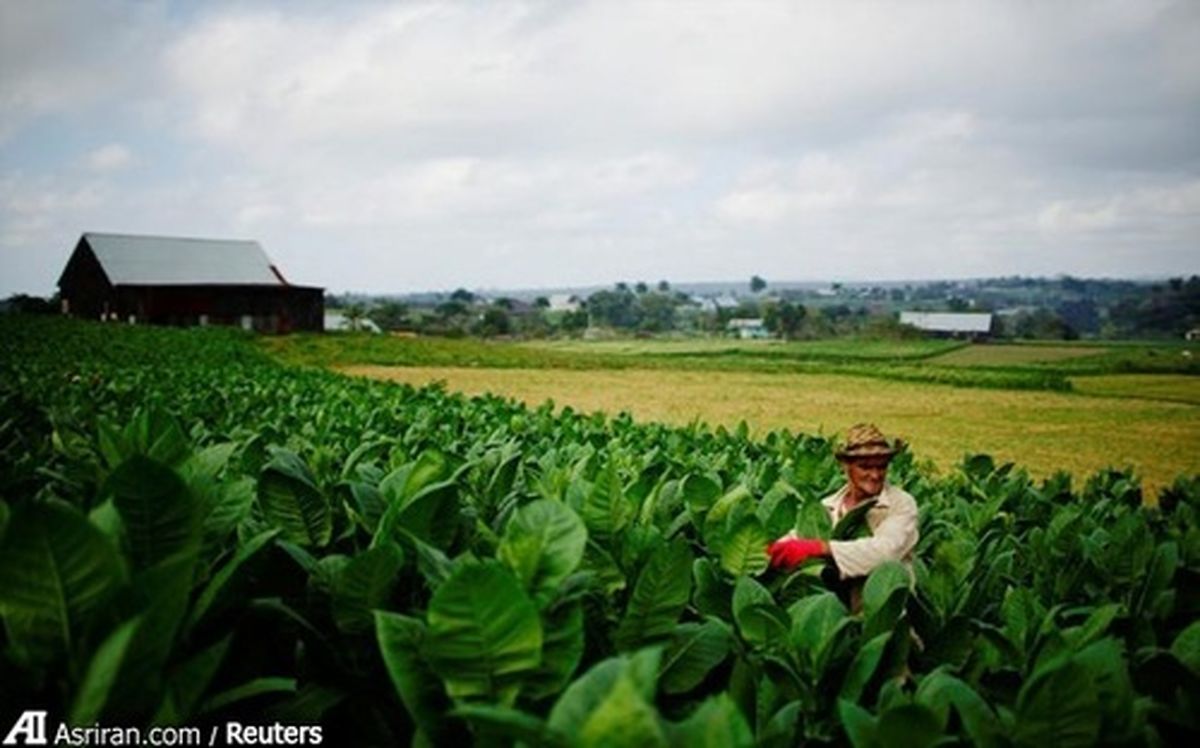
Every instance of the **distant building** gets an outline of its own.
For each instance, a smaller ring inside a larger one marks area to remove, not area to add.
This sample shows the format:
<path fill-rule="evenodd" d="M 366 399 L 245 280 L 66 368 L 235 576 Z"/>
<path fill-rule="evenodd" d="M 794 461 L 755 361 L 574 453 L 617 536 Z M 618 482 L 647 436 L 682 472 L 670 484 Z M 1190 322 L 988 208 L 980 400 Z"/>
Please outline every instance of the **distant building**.
<path fill-rule="evenodd" d="M 1185 333 L 1185 339 L 1189 341 L 1200 341 L 1200 328 L 1192 328 Z"/>
<path fill-rule="evenodd" d="M 163 325 L 234 325 L 262 332 L 321 331 L 323 326 L 324 288 L 290 285 L 257 242 L 95 233 L 82 234 L 58 281 L 64 313 L 83 318 Z"/>
<path fill-rule="evenodd" d="M 994 317 L 991 313 L 953 313 L 931 312 L 901 312 L 899 322 L 904 325 L 908 325 L 936 336 L 950 337 L 983 338 L 990 336 Z"/>
<path fill-rule="evenodd" d="M 582 303 L 578 296 L 567 294 L 553 294 L 548 297 L 549 305 L 549 310 L 555 312 L 575 312 L 581 309 Z"/>
<path fill-rule="evenodd" d="M 722 309 L 733 309 L 738 307 L 741 303 L 737 299 L 729 295 L 723 295 L 718 297 L 699 297 L 695 296 L 691 297 L 691 301 L 699 306 L 702 311 L 706 312 L 715 313 Z"/>
<path fill-rule="evenodd" d="M 364 316 L 356 319 L 351 319 L 340 311 L 330 311 L 326 310 L 323 316 L 324 331 L 363 331 L 375 333 L 382 333 L 381 328 L 372 320 Z"/>
<path fill-rule="evenodd" d="M 759 318 L 739 318 L 728 321 L 727 330 L 736 332 L 739 338 L 744 339 L 757 339 L 769 337 L 769 332 L 765 326 L 763 319 Z"/>

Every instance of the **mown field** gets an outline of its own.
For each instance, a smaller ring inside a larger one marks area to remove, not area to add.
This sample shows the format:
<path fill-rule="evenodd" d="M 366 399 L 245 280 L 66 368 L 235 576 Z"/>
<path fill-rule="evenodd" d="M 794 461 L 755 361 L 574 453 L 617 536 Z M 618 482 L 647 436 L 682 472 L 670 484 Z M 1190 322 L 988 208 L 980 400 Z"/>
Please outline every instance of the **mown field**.
<path fill-rule="evenodd" d="M 319 725 L 328 745 L 747 746 L 1149 746 L 1194 744 L 1200 727 L 1200 477 L 1180 477 L 1149 507 L 1135 475 L 1115 469 L 1072 482 L 1061 475 L 1042 481 L 981 453 L 934 472 L 916 449 L 897 456 L 890 478 L 916 497 L 922 512 L 913 570 L 885 563 L 864 580 L 862 609 L 851 610 L 821 583 L 819 562 L 788 572 L 767 569 L 766 543 L 784 533 L 850 540 L 864 532 L 860 513 L 832 527 L 818 500 L 842 481 L 831 441 L 819 434 L 656 422 L 369 380 L 279 362 L 238 331 L 160 329 L 5 317 L 0 331 L 0 725 L 33 708 L 72 724 L 220 726 L 229 721 Z M 942 386 L 941 393 L 991 392 Z"/>
<path fill-rule="evenodd" d="M 1025 467 L 1040 479 L 1064 469 L 1080 480 L 1105 467 L 1132 468 L 1143 480 L 1151 498 L 1178 475 L 1200 473 L 1200 451 L 1184 447 L 1200 440 L 1200 374 L 1193 373 L 1200 346 L 1177 344 L 972 344 L 938 340 L 781 342 L 708 339 L 500 342 L 398 338 L 361 335 L 333 335 L 264 340 L 272 354 L 288 362 L 335 368 L 351 373 L 419 385 L 442 381 L 450 388 L 474 394 L 493 392 L 536 406 L 548 399 L 585 411 L 630 412 L 639 418 L 683 425 L 696 420 L 733 427 L 744 419 L 754 434 L 784 428 L 832 435 L 865 418 L 911 440 L 919 455 L 945 471 L 968 453 L 987 452 Z"/>
<path fill-rule="evenodd" d="M 1178 376 L 1159 382 L 1163 375 L 1135 375 L 1137 383 L 1124 386 L 1125 375 L 1088 380 L 1079 393 L 963 388 L 853 376 L 671 370 L 571 370 L 353 366 L 339 369 L 347 373 L 420 386 L 441 381 L 449 390 L 471 394 L 494 393 L 536 406 L 547 400 L 585 412 L 630 413 L 637 419 L 683 425 L 698 421 L 733 428 L 744 420 L 756 436 L 780 429 L 832 435 L 843 433 L 852 424 L 867 419 L 910 442 L 916 454 L 945 472 L 960 462 L 965 454 L 983 452 L 1020 465 L 1040 479 L 1065 470 L 1080 480 L 1107 467 L 1130 468 L 1141 478 L 1151 498 L 1180 475 L 1200 473 L 1200 435 L 1200 378 Z"/>

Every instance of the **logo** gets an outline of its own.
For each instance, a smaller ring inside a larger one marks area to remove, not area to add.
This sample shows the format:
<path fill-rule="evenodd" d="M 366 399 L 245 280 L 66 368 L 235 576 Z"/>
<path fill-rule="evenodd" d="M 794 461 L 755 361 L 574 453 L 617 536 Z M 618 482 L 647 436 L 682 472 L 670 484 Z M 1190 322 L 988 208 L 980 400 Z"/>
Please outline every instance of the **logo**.
<path fill-rule="evenodd" d="M 36 711 L 30 710 L 23 713 L 2 741 L 2 745 L 18 745 L 18 736 L 22 736 L 21 745 L 47 745 L 47 739 L 46 727 L 47 721 L 47 711 Z"/>

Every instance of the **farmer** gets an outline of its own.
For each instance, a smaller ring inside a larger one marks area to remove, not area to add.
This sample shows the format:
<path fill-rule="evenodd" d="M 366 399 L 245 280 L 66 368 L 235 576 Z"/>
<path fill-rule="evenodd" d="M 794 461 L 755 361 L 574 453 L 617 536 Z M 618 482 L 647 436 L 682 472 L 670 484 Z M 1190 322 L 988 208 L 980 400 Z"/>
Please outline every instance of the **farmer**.
<path fill-rule="evenodd" d="M 862 579 L 883 562 L 895 560 L 909 565 L 918 537 L 918 509 L 913 497 L 903 490 L 885 481 L 890 460 L 900 449 L 899 443 L 889 442 L 874 424 L 858 424 L 849 429 L 845 443 L 835 452 L 847 479 L 843 488 L 821 500 L 834 525 L 858 506 L 872 501 L 866 513 L 866 532 L 859 540 L 827 541 L 817 538 L 798 538 L 794 531 L 768 546 L 772 567 L 790 569 L 811 558 L 830 558 L 832 563 L 823 578 L 856 609 Z"/>

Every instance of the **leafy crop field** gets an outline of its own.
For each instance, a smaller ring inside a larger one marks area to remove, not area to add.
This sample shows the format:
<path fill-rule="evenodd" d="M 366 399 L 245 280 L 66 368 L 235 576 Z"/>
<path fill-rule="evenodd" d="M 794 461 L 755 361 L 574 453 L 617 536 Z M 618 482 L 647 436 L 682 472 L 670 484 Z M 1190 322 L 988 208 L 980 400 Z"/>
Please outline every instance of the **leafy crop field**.
<path fill-rule="evenodd" d="M 1004 462 L 1015 462 L 1042 479 L 1064 470 L 1082 479 L 1109 466 L 1131 468 L 1141 479 L 1149 497 L 1154 497 L 1180 474 L 1200 474 L 1200 450 L 1163 448 L 1167 445 L 1200 444 L 1200 378 L 1163 375 L 1123 375 L 1087 380 L 1086 388 L 1100 397 L 1069 393 L 960 388 L 836 375 L 630 370 L 567 371 L 444 367 L 363 367 L 342 368 L 346 373 L 421 386 L 441 381 L 449 390 L 472 394 L 495 393 L 536 407 L 548 399 L 583 412 L 631 413 L 635 418 L 684 425 L 697 421 L 734 428 L 744 420 L 755 437 L 783 428 L 835 435 L 862 419 L 875 420 L 886 432 L 903 435 L 917 454 L 946 472 L 968 453 L 987 452 Z M 1122 384 L 1129 376 L 1141 383 L 1133 387 Z"/>
<path fill-rule="evenodd" d="M 786 574 L 766 569 L 765 543 L 788 530 L 827 537 L 834 533 L 817 501 L 840 483 L 830 443 L 820 436 L 693 425 L 678 427 L 360 379 L 276 363 L 231 330 L 180 331 L 8 319 L 0 321 L 0 718 L 42 708 L 76 723 L 213 725 L 236 718 L 320 724 L 330 745 L 1009 745 L 1189 745 L 1200 730 L 1200 479 L 1180 478 L 1152 509 L 1129 474 L 1107 470 L 1075 488 L 1062 476 L 1040 481 L 980 454 L 945 474 L 931 474 L 908 452 L 896 459 L 892 475 L 922 506 L 914 582 L 900 566 L 884 565 L 865 582 L 862 611 L 848 611 L 808 567 Z"/>

